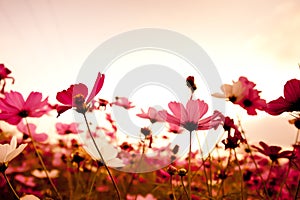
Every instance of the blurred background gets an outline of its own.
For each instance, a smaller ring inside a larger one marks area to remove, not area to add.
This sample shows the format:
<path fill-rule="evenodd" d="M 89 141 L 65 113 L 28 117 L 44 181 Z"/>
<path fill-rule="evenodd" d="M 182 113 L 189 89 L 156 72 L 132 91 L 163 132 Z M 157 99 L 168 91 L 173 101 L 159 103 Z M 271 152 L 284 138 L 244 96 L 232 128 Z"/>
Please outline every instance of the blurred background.
<path fill-rule="evenodd" d="M 256 88 L 262 91 L 261 96 L 268 101 L 275 99 L 283 94 L 283 87 L 287 80 L 294 78 L 299 78 L 300 26 L 300 4 L 299 0 L 235 1 L 206 1 L 202 0 L 186 1 L 157 0 L 147 1 L 143 0 L 109 1 L 85 1 L 81 0 L 73 1 L 35 0 L 0 0 L 0 25 L 1 29 L 0 44 L 0 63 L 4 63 L 11 70 L 16 82 L 11 88 L 20 92 L 26 96 L 32 91 L 39 91 L 48 96 L 51 103 L 57 103 L 55 99 L 56 93 L 66 88 L 75 81 L 82 64 L 91 52 L 103 42 L 112 37 L 121 33 L 135 29 L 144 28 L 159 28 L 173 30 L 186 36 L 198 43 L 207 53 L 215 64 L 224 83 L 230 83 L 243 75 L 257 84 Z M 244 110 L 229 105 L 229 109 L 240 117 L 250 140 L 254 142 L 262 140 L 271 144 L 276 144 L 288 146 L 294 142 L 296 129 L 287 122 L 290 117 L 285 114 L 275 117 L 270 116 L 262 112 L 257 116 L 248 117 Z M 109 89 L 109 84 L 105 84 L 103 90 Z M 234 113 L 231 117 L 236 117 Z"/>

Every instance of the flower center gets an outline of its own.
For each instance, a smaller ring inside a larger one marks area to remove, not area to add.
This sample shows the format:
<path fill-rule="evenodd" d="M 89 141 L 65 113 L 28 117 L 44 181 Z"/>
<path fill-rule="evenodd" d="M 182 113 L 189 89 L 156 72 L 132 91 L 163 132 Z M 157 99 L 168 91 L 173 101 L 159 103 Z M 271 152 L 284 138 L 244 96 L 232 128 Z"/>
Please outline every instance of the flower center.
<path fill-rule="evenodd" d="M 252 102 L 248 99 L 245 99 L 243 102 L 243 103 L 245 107 L 249 107 L 252 106 Z"/>
<path fill-rule="evenodd" d="M 73 99 L 73 103 L 76 108 L 76 111 L 80 113 L 85 113 L 88 109 L 85 103 L 85 98 L 82 94 L 78 94 L 74 96 Z"/>
<path fill-rule="evenodd" d="M 18 113 L 18 117 L 19 116 L 23 118 L 25 118 L 29 116 L 29 114 L 27 110 L 22 110 Z"/>
<path fill-rule="evenodd" d="M 198 128 L 198 124 L 194 122 L 186 122 L 183 126 L 184 128 L 191 132 L 192 131 L 199 129 Z"/>
<path fill-rule="evenodd" d="M 234 96 L 230 96 L 229 98 L 229 102 L 230 100 L 233 104 L 237 99 L 238 98 Z"/>

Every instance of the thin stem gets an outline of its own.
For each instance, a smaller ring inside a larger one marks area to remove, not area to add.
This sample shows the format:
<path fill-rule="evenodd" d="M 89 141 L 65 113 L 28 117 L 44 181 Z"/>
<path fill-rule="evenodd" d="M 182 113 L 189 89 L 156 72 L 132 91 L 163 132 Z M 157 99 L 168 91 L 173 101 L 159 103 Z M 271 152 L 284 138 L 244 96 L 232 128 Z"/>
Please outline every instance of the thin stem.
<path fill-rule="evenodd" d="M 181 176 L 181 183 L 185 193 L 187 197 L 188 200 L 190 197 L 185 187 L 183 180 L 183 176 Z"/>
<path fill-rule="evenodd" d="M 296 135 L 295 144 L 296 145 L 297 144 L 299 136 L 300 129 L 299 128 Z"/>
<path fill-rule="evenodd" d="M 190 131 L 189 136 L 189 148 L 188 163 L 188 184 L 189 198 L 187 199 L 191 200 L 191 154 L 192 138 L 192 131 Z"/>
<path fill-rule="evenodd" d="M 284 183 L 285 184 L 289 174 L 291 167 L 291 161 L 289 161 L 289 164 L 288 169 L 286 175 L 281 183 L 279 191 L 277 194 L 275 199 L 278 199 L 282 191 Z"/>
<path fill-rule="evenodd" d="M 20 198 L 12 186 L 8 178 L 5 173 L 6 172 L 2 172 L 3 175 L 5 179 L 8 184 L 10 189 L 13 193 L 17 200 L 18 199 L 19 200 Z"/>
<path fill-rule="evenodd" d="M 241 189 L 241 199 L 243 200 L 244 199 L 244 195 L 243 180 L 243 175 L 241 167 L 239 163 L 239 159 L 238 161 L 236 150 L 234 148 L 234 153 L 237 164 L 239 169 L 240 175 L 241 187 L 240 185 Z"/>
<path fill-rule="evenodd" d="M 45 173 L 49 181 L 49 182 L 54 190 L 57 196 L 60 200 L 62 200 L 62 198 L 55 185 L 50 177 L 47 169 L 42 158 L 42 157 L 39 152 L 36 144 L 35 141 L 32 136 L 29 125 L 26 118 L 25 119 L 26 125 L 28 132 L 30 138 L 34 148 L 36 154 Z"/>
<path fill-rule="evenodd" d="M 229 154 L 227 164 L 225 170 L 224 168 L 224 173 L 227 173 L 230 163 L 231 157 L 231 149 L 229 149 Z M 220 192 L 223 187 L 224 189 L 223 185 L 224 187 L 223 183 L 224 185 L 224 179 L 222 179 L 220 186 L 217 192 L 217 196 L 219 196 L 219 192 Z"/>
<path fill-rule="evenodd" d="M 297 199 L 300 188 L 300 181 L 299 179 L 297 188 L 294 199 L 295 200 L 299 199 L 298 198 Z"/>
<path fill-rule="evenodd" d="M 92 192 L 96 179 L 98 175 L 99 167 L 97 167 L 97 170 L 94 177 L 93 177 L 91 185 L 89 191 L 87 198 L 88 200 Z"/>
<path fill-rule="evenodd" d="M 121 198 L 119 190 L 109 169 L 99 149 L 97 145 L 93 135 L 92 134 L 89 126 L 88 121 L 84 112 L 83 114 L 86 125 L 88 129 L 89 134 L 92 139 L 94 145 L 102 161 L 102 163 L 104 166 L 112 182 L 116 192 L 119 200 L 121 200 Z"/>
<path fill-rule="evenodd" d="M 248 143 L 245 132 L 242 127 L 240 120 L 238 120 L 238 124 L 241 129 L 241 133 L 242 133 L 245 139 L 245 143 L 247 146 L 248 151 L 249 149 L 250 156 L 255 166 L 257 173 L 259 176 L 263 185 L 265 194 L 266 194 L 266 198 L 267 200 L 270 199 L 269 194 L 268 196 L 268 192 L 265 181 L 262 176 L 260 172 L 259 173 L 259 169 L 258 166 L 256 162 L 253 154 L 249 144 Z"/>
<path fill-rule="evenodd" d="M 177 200 L 176 199 L 175 193 L 172 181 L 173 176 L 171 174 L 170 179 L 171 190 L 172 192 L 173 200 Z"/>
<path fill-rule="evenodd" d="M 205 181 L 206 183 L 207 191 L 210 196 L 210 189 L 208 181 L 208 177 L 206 171 L 205 162 L 207 161 L 202 157 L 204 156 L 203 153 L 200 143 L 200 141 L 197 133 L 196 135 L 199 147 L 199 149 L 201 156 L 202 164 L 199 168 L 200 170 L 202 165 L 203 165 L 203 170 L 206 181 Z"/>

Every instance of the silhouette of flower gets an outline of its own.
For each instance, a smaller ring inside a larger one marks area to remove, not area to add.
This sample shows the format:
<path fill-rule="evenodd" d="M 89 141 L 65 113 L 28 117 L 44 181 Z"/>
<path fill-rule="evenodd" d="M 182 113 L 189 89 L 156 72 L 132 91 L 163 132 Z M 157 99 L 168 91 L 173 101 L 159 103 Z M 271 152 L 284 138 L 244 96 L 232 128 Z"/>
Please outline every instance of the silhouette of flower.
<path fill-rule="evenodd" d="M 272 115 L 278 115 L 284 112 L 287 112 L 300 111 L 300 80 L 296 79 L 292 79 L 288 81 L 287 81 L 284 87 L 284 97 L 279 97 L 279 98 L 268 103 L 267 106 L 266 112 L 267 112 Z"/>

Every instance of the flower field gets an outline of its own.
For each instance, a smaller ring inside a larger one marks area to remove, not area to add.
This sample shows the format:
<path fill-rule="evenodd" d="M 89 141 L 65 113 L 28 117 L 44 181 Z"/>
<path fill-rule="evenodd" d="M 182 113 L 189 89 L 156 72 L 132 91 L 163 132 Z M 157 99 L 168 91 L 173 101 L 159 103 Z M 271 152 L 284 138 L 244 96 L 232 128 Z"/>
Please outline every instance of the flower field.
<path fill-rule="evenodd" d="M 231 84 L 223 84 L 220 90 L 212 94 L 212 98 L 222 98 L 228 104 L 233 104 L 244 109 L 247 114 L 255 116 L 259 112 L 265 112 L 272 116 L 290 113 L 289 124 L 295 128 L 295 141 L 288 149 L 261 141 L 256 146 L 247 140 L 247 130 L 243 129 L 242 122 L 217 110 L 209 111 L 209 106 L 204 100 L 195 98 L 194 93 L 197 89 L 197 80 L 192 76 L 187 77 L 185 84 L 191 95 L 185 103 L 174 101 L 168 103 L 168 110 L 157 110 L 154 106 L 142 111 L 135 116 L 152 124 L 140 129 L 139 138 L 136 142 L 120 138 L 118 134 L 118 123 L 111 113 L 111 108 L 117 106 L 126 111 L 138 106 L 136 102 L 132 102 L 126 97 L 117 97 L 112 102 L 101 98 L 101 90 L 105 82 L 105 74 L 99 72 L 92 88 L 88 88 L 84 83 L 63 86 L 56 96 L 57 102 L 51 102 L 40 92 L 33 91 L 28 96 L 24 96 L 19 92 L 14 90 L 14 80 L 12 71 L 4 64 L 0 64 L 0 116 L 1 124 L 8 124 L 16 128 L 14 133 L 1 128 L 0 139 L 0 189 L 1 199 L 68 199 L 72 200 L 87 199 L 103 199 L 142 200 L 160 199 L 180 200 L 191 199 L 195 200 L 206 199 L 258 199 L 281 200 L 300 199 L 300 145 L 299 141 L 300 117 L 300 80 L 296 79 L 286 80 L 286 84 L 282 86 L 283 94 L 275 100 L 268 102 L 260 97 L 260 91 L 256 88 L 256 84 L 244 77 L 240 77 Z M 204 155 L 200 145 L 195 151 L 192 147 L 192 139 L 206 130 L 217 131 L 222 129 L 223 137 L 208 155 Z M 59 119 L 66 112 L 76 112 L 82 121 L 69 123 L 59 122 L 53 124 L 53 131 L 41 133 L 37 131 L 42 115 Z M 183 158 L 178 152 L 184 147 L 170 145 L 171 137 L 186 133 L 189 139 L 186 151 Z M 101 115 L 106 125 L 102 126 L 91 122 L 91 116 Z M 152 125 L 160 124 L 165 127 L 159 135 L 153 134 Z"/>

